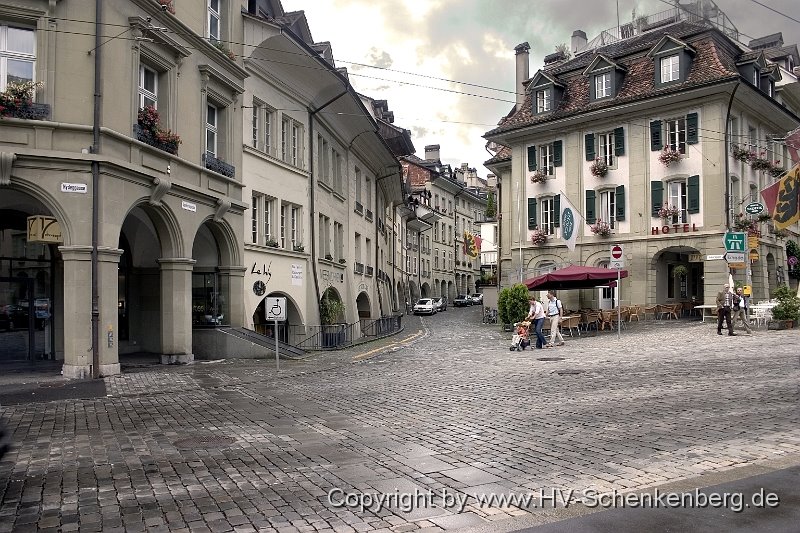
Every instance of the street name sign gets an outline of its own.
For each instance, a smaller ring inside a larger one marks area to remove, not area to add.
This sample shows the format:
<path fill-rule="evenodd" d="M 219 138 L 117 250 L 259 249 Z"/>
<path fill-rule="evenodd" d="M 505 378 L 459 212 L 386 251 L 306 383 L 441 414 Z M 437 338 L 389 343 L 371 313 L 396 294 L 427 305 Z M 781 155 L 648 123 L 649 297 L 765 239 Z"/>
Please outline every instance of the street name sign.
<path fill-rule="evenodd" d="M 744 232 L 727 232 L 725 235 L 723 240 L 726 252 L 744 252 L 746 248 L 746 238 L 747 234 Z"/>
<path fill-rule="evenodd" d="M 624 255 L 624 250 L 622 245 L 616 244 L 611 246 L 610 253 L 611 261 L 610 259 L 609 268 L 614 269 L 620 269 L 624 268 L 625 264 Z"/>
<path fill-rule="evenodd" d="M 757 214 L 761 213 L 764 209 L 764 207 L 761 203 L 755 202 L 751 202 L 753 203 L 750 203 L 745 207 L 745 211 L 749 214 Z"/>
<path fill-rule="evenodd" d="M 721 260 L 725 259 L 725 254 L 710 254 L 706 256 L 706 260 L 710 261 L 715 260 Z"/>

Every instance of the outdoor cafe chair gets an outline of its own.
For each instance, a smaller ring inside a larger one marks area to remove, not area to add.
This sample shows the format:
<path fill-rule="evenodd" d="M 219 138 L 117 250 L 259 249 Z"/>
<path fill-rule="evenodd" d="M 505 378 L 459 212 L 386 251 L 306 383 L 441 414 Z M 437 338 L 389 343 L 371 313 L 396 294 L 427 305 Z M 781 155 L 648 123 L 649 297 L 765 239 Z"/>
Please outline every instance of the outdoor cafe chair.
<path fill-rule="evenodd" d="M 628 309 L 629 314 L 628 315 L 628 321 L 632 321 L 634 317 L 636 318 L 637 322 L 640 321 L 640 313 L 642 312 L 641 307 L 640 305 L 631 305 Z"/>
<path fill-rule="evenodd" d="M 657 316 L 658 314 L 659 305 L 651 305 L 649 306 L 645 306 L 643 309 L 643 313 L 645 317 L 646 320 L 647 318 L 648 313 L 649 314 L 653 315 L 654 320 Z"/>
<path fill-rule="evenodd" d="M 580 330 L 581 316 L 577 315 L 563 317 L 560 325 L 561 329 L 566 331 L 570 336 L 573 336 L 572 330 L 574 329 L 580 337 Z"/>

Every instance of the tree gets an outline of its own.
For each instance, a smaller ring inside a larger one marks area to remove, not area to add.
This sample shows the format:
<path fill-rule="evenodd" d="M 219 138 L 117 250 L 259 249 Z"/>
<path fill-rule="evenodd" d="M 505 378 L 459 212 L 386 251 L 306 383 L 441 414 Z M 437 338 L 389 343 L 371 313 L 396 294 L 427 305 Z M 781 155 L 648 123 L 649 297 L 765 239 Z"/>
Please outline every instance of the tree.
<path fill-rule="evenodd" d="M 487 197 L 487 201 L 485 213 L 486 218 L 493 219 L 495 218 L 497 212 L 494 193 L 493 192 L 489 192 Z"/>
<path fill-rule="evenodd" d="M 345 311 L 345 306 L 338 297 L 331 289 L 327 289 L 323 295 L 319 305 L 320 319 L 322 324 L 325 325 L 333 324 Z"/>
<path fill-rule="evenodd" d="M 511 324 L 522 321 L 528 315 L 529 306 L 528 302 L 529 298 L 528 289 L 524 284 L 516 284 L 511 287 L 502 288 L 498 296 L 498 314 L 502 324 Z"/>
<path fill-rule="evenodd" d="M 772 317 L 776 320 L 792 320 L 796 325 L 800 320 L 800 299 L 791 290 L 787 285 L 782 285 L 775 290 L 773 295 L 778 302 L 778 304 L 772 308 Z"/>

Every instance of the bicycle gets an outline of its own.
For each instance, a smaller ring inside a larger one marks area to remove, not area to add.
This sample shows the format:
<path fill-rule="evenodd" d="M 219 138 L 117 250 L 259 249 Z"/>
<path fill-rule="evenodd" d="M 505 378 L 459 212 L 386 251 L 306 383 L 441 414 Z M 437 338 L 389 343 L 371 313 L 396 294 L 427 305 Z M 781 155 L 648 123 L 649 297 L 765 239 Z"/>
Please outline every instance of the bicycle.
<path fill-rule="evenodd" d="M 483 319 L 483 323 L 490 324 L 497 324 L 498 320 L 498 313 L 497 309 L 491 308 L 485 308 L 484 313 Z"/>

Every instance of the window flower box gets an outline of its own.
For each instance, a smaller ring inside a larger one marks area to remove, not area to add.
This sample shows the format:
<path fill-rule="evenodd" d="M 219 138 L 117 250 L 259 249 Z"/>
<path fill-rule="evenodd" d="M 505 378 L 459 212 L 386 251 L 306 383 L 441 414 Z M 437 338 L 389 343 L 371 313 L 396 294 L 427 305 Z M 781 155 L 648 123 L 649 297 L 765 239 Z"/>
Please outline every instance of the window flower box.
<path fill-rule="evenodd" d="M 137 140 L 173 155 L 177 154 L 179 145 L 181 141 L 180 137 L 169 130 L 162 129 L 160 126 L 160 117 L 158 112 L 153 106 L 148 106 L 139 110 L 137 117 L 137 124 L 133 127 Z"/>
<path fill-rule="evenodd" d="M 744 148 L 740 148 L 738 145 L 733 145 L 731 152 L 733 159 L 746 163 L 750 163 L 757 155 L 753 152 Z"/>
<path fill-rule="evenodd" d="M 531 232 L 530 237 L 531 243 L 535 246 L 540 246 L 545 244 L 548 239 L 548 235 L 544 232 L 540 230 L 536 229 Z"/>
<path fill-rule="evenodd" d="M 531 183 L 543 183 L 547 181 L 547 175 L 544 171 L 536 170 L 531 174 L 530 179 Z"/>
<path fill-rule="evenodd" d="M 667 167 L 674 163 L 680 162 L 682 155 L 678 150 L 674 150 L 667 144 L 662 151 L 659 156 L 659 160 L 661 164 Z"/>
<path fill-rule="evenodd" d="M 43 87 L 43 83 L 37 82 L 12 83 L 8 84 L 7 89 L 0 93 L 0 118 L 4 117 L 34 120 L 43 120 L 49 117 L 50 109 L 49 105 L 35 103 L 33 100 L 36 90 Z"/>
<path fill-rule="evenodd" d="M 337 261 L 341 264 L 345 264 L 346 263 L 346 259 L 345 258 L 341 258 Z"/>
<path fill-rule="evenodd" d="M 235 178 L 235 167 L 222 160 L 208 154 L 204 154 L 203 158 L 206 168 L 230 178 Z"/>
<path fill-rule="evenodd" d="M 333 256 L 330 254 L 326 254 L 325 257 L 326 260 L 331 261 L 333 260 Z"/>
<path fill-rule="evenodd" d="M 590 224 L 590 231 L 594 234 L 603 237 L 611 236 L 612 232 L 611 227 L 609 223 L 601 220 L 599 220 L 594 224 Z"/>
<path fill-rule="evenodd" d="M 293 247 L 293 251 L 298 252 L 303 252 L 304 250 L 304 245 L 302 244 L 294 244 Z"/>
<path fill-rule="evenodd" d="M 592 175 L 600 178 L 605 177 L 609 170 L 607 163 L 602 158 L 596 158 L 594 162 L 590 165 L 590 171 Z"/>
<path fill-rule="evenodd" d="M 680 214 L 680 209 L 676 206 L 671 206 L 665 203 L 658 211 L 658 216 L 663 219 L 667 219 L 676 216 Z"/>
<path fill-rule="evenodd" d="M 270 240 L 266 240 L 265 245 L 271 247 L 277 248 L 278 246 L 278 242 L 277 240 L 269 239 Z"/>

